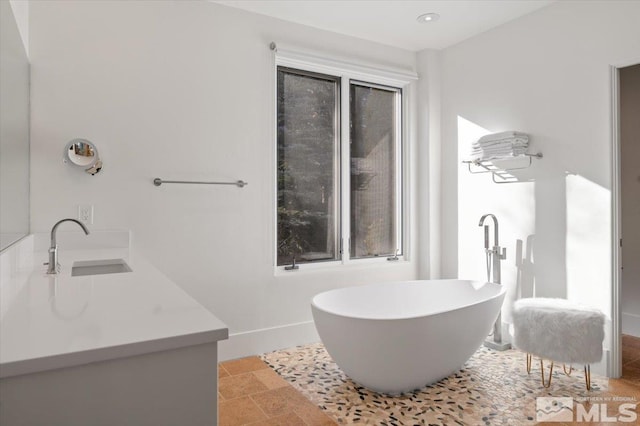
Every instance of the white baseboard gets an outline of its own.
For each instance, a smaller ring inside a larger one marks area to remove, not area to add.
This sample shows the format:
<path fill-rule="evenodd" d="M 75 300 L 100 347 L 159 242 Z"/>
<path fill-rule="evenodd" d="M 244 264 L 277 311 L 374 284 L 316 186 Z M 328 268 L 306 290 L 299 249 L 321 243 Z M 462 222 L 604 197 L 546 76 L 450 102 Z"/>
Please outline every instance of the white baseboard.
<path fill-rule="evenodd" d="M 636 337 L 640 337 L 640 315 L 636 315 L 622 312 L 622 333 L 624 334 L 631 335 Z"/>
<path fill-rule="evenodd" d="M 299 323 L 238 333 L 230 334 L 229 339 L 219 342 L 218 347 L 219 352 L 218 357 L 220 362 L 233 359 L 262 354 L 276 350 L 294 347 L 296 346 L 319 342 L 320 340 L 313 321 Z M 604 349 L 603 357 L 600 362 L 591 364 L 591 371 L 596 374 L 607 376 L 610 359 L 610 353 L 609 349 Z"/>
<path fill-rule="evenodd" d="M 610 369 L 610 363 L 611 353 L 609 349 L 603 349 L 603 354 L 602 359 L 598 363 L 590 364 L 590 370 L 595 374 L 602 375 L 600 376 L 610 377 L 609 373 Z M 584 366 L 578 365 L 573 367 L 580 369 Z"/>
<path fill-rule="evenodd" d="M 229 339 L 224 341 L 219 341 L 219 361 L 223 361 L 233 359 L 265 353 L 280 349 L 288 348 L 320 341 L 313 321 L 299 323 L 232 334 L 230 334 Z"/>

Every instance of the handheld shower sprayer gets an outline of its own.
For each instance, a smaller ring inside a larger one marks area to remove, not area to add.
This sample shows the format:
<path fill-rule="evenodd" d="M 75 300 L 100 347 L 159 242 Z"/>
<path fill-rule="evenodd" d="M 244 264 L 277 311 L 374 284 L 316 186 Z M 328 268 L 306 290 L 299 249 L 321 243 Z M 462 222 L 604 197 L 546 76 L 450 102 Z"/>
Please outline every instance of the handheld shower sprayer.
<path fill-rule="evenodd" d="M 506 248 L 501 248 L 499 245 L 499 227 L 497 218 L 492 214 L 485 214 L 480 219 L 479 226 L 484 226 L 485 246 L 485 251 L 487 258 L 487 281 L 497 283 L 501 283 L 501 275 L 500 260 L 506 259 Z M 488 225 L 484 225 L 484 220 L 489 217 L 493 220 L 494 228 L 494 240 L 493 247 L 490 248 L 489 239 L 489 234 Z"/>
<path fill-rule="evenodd" d="M 484 225 L 484 245 L 485 249 L 489 249 L 489 227 L 488 225 Z"/>
<path fill-rule="evenodd" d="M 484 225 L 484 243 L 486 262 L 487 281 L 489 282 L 491 279 L 491 254 L 489 248 L 489 227 L 488 225 Z"/>

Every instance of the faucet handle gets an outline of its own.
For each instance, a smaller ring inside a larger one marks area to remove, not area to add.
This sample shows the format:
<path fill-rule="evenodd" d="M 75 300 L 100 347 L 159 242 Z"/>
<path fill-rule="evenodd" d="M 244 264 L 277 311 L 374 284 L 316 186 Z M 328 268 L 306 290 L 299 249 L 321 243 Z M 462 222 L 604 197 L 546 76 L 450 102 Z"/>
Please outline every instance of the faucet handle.
<path fill-rule="evenodd" d="M 505 260 L 506 258 L 506 248 L 502 248 L 502 252 L 498 254 L 500 255 L 499 256 L 501 260 Z"/>

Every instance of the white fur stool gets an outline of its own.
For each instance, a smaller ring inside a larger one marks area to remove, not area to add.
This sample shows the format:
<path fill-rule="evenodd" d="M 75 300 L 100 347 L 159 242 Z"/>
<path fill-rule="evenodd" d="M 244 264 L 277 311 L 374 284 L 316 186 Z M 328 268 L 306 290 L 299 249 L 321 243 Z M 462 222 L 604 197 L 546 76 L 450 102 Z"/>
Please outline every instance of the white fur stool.
<path fill-rule="evenodd" d="M 565 374 L 570 375 L 572 370 L 571 364 L 584 364 L 586 387 L 590 390 L 590 364 L 602 360 L 602 343 L 604 339 L 604 314 L 597 309 L 577 304 L 564 299 L 538 298 L 525 298 L 515 302 L 513 311 L 514 331 L 514 346 L 527 353 L 527 373 L 531 372 L 531 355 L 539 356 L 542 372 L 542 382 L 545 387 L 550 387 L 554 361 L 570 365 L 569 372 L 563 364 Z M 548 379 L 545 384 L 543 358 L 551 360 L 551 368 Z"/>

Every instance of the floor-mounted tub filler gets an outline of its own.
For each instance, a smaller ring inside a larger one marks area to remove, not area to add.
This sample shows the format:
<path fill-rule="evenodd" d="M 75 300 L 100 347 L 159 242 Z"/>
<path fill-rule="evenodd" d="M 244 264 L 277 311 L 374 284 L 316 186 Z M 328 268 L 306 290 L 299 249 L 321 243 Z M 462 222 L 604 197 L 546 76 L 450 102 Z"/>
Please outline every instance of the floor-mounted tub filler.
<path fill-rule="evenodd" d="M 387 394 L 397 394 L 418 389 L 444 378 L 459 370 L 470 357 L 482 344 L 498 315 L 505 295 L 505 288 L 499 284 L 461 280 L 422 280 L 374 284 L 333 290 L 316 295 L 312 301 L 312 311 L 316 327 L 323 343 L 331 356 L 341 369 L 356 382 L 372 390 Z"/>
<path fill-rule="evenodd" d="M 499 246 L 499 234 L 498 221 L 495 215 L 491 214 L 485 214 L 480 219 L 479 226 L 484 226 L 484 242 L 487 270 L 487 281 L 499 284 L 501 283 L 501 261 L 506 259 L 506 248 Z M 493 333 L 484 341 L 485 346 L 495 350 L 503 351 L 511 348 L 511 344 L 502 340 L 502 322 L 500 313 L 499 313 L 493 327 Z M 488 216 L 493 220 L 494 228 L 494 245 L 490 249 L 489 238 L 489 226 L 483 223 Z"/>

